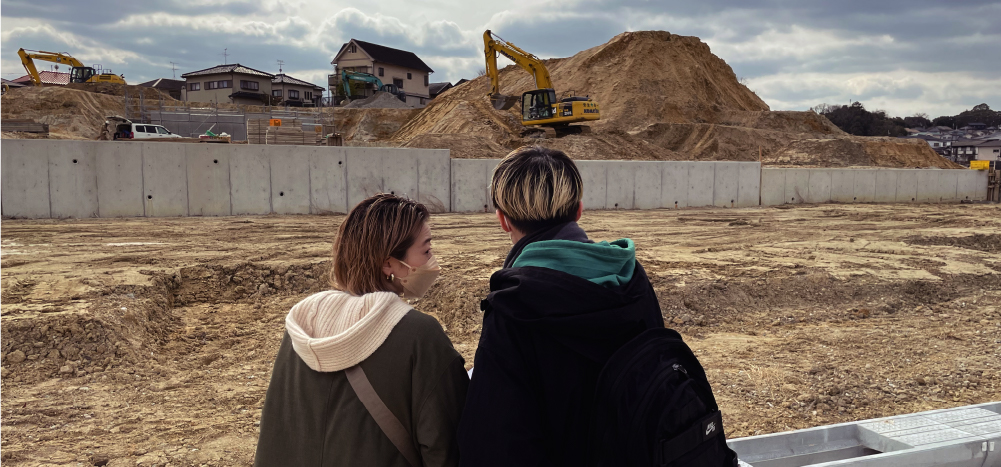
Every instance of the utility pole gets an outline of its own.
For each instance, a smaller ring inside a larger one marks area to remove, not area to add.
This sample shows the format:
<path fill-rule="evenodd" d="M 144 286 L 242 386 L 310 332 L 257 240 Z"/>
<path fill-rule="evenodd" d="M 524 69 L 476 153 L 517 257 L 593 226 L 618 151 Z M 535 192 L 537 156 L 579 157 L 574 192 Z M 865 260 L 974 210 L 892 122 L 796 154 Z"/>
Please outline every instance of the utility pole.
<path fill-rule="evenodd" d="M 224 48 L 224 52 L 220 55 L 223 55 L 224 59 L 224 65 L 227 64 L 228 64 L 228 48 Z"/>
<path fill-rule="evenodd" d="M 279 65 L 279 75 L 281 76 L 282 92 L 282 101 L 285 105 L 287 111 L 288 104 L 287 97 L 285 93 L 285 78 L 283 75 L 283 70 L 282 68 L 284 63 L 282 59 L 278 59 L 277 62 Z"/>
<path fill-rule="evenodd" d="M 170 63 L 172 66 L 172 75 L 173 79 L 176 79 L 176 66 L 175 62 L 170 62 Z"/>

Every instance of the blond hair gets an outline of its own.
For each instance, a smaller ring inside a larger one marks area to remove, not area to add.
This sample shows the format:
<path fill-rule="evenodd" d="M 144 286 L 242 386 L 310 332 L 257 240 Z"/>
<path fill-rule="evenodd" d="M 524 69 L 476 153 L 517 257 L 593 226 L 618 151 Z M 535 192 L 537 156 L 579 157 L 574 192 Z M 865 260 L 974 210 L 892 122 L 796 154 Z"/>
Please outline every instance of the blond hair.
<path fill-rule="evenodd" d="M 331 273 L 331 285 L 336 289 L 357 295 L 386 290 L 382 269 L 384 262 L 391 257 L 402 261 L 424 224 L 429 218 L 429 211 L 423 204 L 389 194 L 379 194 L 364 200 L 354 207 L 340 226 L 333 247 L 333 263 Z"/>
<path fill-rule="evenodd" d="M 574 162 L 562 151 L 535 146 L 524 146 L 509 153 L 494 169 L 491 184 L 491 199 L 494 207 L 506 216 L 514 227 L 526 234 L 554 225 L 576 220 L 576 213 L 583 194 L 583 186 L 581 176 Z"/>

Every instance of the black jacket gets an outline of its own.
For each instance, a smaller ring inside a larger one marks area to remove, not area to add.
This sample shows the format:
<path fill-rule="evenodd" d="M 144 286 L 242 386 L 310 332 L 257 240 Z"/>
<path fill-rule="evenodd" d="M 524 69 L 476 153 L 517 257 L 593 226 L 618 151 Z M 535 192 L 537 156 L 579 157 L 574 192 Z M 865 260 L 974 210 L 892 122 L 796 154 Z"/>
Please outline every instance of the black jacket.
<path fill-rule="evenodd" d="M 605 362 L 622 345 L 646 329 L 664 326 L 657 298 L 642 267 L 637 262 L 632 280 L 618 289 L 606 288 L 579 277 L 550 269 L 534 267 L 504 268 L 493 274 L 490 281 L 490 293 L 481 306 L 484 312 L 482 333 L 475 357 L 473 375 L 459 429 L 460 464 L 464 466 L 584 466 L 591 409 L 597 378 Z M 555 238 L 587 241 L 582 231 L 573 224 L 525 239 L 511 251 L 515 257 L 527 243 Z M 514 262 L 510 255 L 506 266 Z"/>

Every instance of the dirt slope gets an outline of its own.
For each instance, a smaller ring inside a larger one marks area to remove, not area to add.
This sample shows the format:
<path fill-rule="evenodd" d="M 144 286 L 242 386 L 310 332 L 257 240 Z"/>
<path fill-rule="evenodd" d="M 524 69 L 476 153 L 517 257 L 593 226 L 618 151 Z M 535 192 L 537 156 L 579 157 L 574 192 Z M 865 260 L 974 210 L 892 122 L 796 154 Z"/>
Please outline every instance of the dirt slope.
<path fill-rule="evenodd" d="M 12 88 L 9 93 L 3 96 L 0 108 L 0 118 L 28 118 L 50 125 L 50 137 L 56 139 L 90 139 L 97 136 L 107 115 L 122 115 L 124 111 L 124 99 L 120 97 L 64 87 L 38 87 Z M 4 133 L 4 138 L 8 138 L 8 133 Z"/>

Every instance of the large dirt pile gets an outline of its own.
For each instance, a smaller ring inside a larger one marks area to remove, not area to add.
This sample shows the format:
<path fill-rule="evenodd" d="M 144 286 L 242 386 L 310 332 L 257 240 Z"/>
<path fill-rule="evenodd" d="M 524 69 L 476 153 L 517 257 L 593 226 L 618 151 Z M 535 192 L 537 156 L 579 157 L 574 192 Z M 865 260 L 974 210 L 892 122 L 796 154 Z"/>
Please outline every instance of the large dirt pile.
<path fill-rule="evenodd" d="M 345 106 L 345 108 L 410 108 L 407 104 L 392 94 L 387 92 L 377 92 L 369 97 L 364 99 L 360 99 L 352 101 Z"/>
<path fill-rule="evenodd" d="M 849 137 L 824 117 L 813 112 L 773 111 L 740 81 L 729 66 L 696 37 L 683 37 L 659 30 L 621 33 L 607 43 L 578 53 L 570 58 L 545 60 L 557 90 L 590 96 L 601 105 L 601 120 L 589 123 L 592 134 L 552 139 L 523 138 L 519 104 L 507 111 L 494 110 L 487 96 L 491 82 L 485 75 L 444 92 L 392 137 L 402 147 L 448 148 L 456 158 L 496 158 L 519 146 L 531 143 L 562 150 L 577 159 L 670 160 L 761 160 L 770 164 L 820 166 L 957 167 L 927 147 L 886 140 Z M 501 93 L 514 96 L 535 88 L 533 77 L 513 64 L 500 71 Z"/>
<path fill-rule="evenodd" d="M 418 113 L 420 109 L 406 108 L 343 108 L 324 109 L 324 113 L 333 111 L 333 119 L 336 131 L 342 135 L 347 142 L 364 142 L 383 141 L 387 140 Z"/>
<path fill-rule="evenodd" d="M 50 137 L 56 139 L 91 139 L 98 135 L 106 117 L 112 115 L 123 115 L 125 100 L 121 97 L 64 87 L 51 87 L 28 87 L 11 89 L 2 99 L 2 105 L 0 109 L 0 118 L 15 118 L 30 119 L 50 125 Z M 4 133 L 3 137 L 16 136 L 23 134 Z"/>

